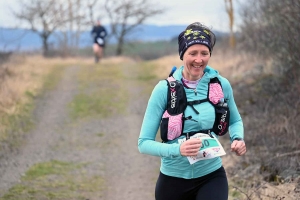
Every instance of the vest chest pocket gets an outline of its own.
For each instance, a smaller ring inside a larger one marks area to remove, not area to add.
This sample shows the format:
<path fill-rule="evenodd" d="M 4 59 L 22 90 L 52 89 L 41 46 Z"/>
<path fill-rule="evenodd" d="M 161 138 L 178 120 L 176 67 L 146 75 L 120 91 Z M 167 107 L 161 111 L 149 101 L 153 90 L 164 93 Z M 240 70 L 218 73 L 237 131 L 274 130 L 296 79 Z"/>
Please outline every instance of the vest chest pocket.
<path fill-rule="evenodd" d="M 170 115 L 166 110 L 165 113 L 163 115 L 160 126 L 161 140 L 167 142 L 165 141 L 173 140 L 177 138 L 182 134 L 183 126 L 183 113 L 182 113 L 175 115 Z"/>
<path fill-rule="evenodd" d="M 213 132 L 218 135 L 220 136 L 225 135 L 228 131 L 229 124 L 230 112 L 229 108 L 226 104 L 226 107 L 223 103 L 223 105 L 218 104 L 213 106 L 215 106 L 215 122 L 213 128 Z"/>

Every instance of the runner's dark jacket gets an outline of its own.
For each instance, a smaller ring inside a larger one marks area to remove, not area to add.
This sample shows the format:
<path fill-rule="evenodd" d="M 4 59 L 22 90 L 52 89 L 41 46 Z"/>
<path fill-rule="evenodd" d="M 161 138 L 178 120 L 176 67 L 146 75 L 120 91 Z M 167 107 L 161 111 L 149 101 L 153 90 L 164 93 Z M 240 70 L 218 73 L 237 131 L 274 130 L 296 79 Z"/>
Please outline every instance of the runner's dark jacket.
<path fill-rule="evenodd" d="M 100 38 L 104 40 L 107 35 L 107 32 L 104 26 L 98 25 L 94 26 L 93 26 L 91 33 L 94 41 L 94 43 L 98 43 L 97 40 L 97 38 Z M 104 41 L 103 45 L 99 45 L 101 46 L 105 46 L 105 42 Z"/>

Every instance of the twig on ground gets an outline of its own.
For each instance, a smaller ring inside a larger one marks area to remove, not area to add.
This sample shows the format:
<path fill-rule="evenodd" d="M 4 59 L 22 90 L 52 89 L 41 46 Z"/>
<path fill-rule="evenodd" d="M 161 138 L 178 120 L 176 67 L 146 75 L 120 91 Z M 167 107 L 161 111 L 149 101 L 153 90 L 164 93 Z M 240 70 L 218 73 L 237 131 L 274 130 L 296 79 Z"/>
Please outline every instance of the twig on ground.
<path fill-rule="evenodd" d="M 276 158 L 280 158 L 281 157 L 293 155 L 298 154 L 300 154 L 300 150 L 295 151 L 281 154 L 279 154 L 269 159 L 269 161 L 275 159 Z"/>

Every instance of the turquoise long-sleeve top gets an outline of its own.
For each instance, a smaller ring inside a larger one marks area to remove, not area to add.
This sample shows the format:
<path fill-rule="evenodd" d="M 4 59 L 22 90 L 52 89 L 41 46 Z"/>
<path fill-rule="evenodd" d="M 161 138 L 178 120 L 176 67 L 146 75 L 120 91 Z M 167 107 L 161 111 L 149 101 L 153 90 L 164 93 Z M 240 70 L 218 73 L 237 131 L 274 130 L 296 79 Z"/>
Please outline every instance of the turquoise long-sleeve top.
<path fill-rule="evenodd" d="M 161 162 L 160 171 L 164 174 L 170 176 L 188 179 L 200 177 L 208 174 L 218 169 L 222 166 L 222 161 L 220 157 L 199 161 L 193 164 L 190 164 L 186 156 L 182 156 L 180 152 L 180 145 L 177 140 L 185 136 L 164 143 L 155 140 L 163 114 L 166 108 L 167 102 L 167 90 L 168 88 L 166 80 L 161 80 L 154 88 L 148 102 L 141 128 L 140 135 L 138 141 L 138 148 L 141 153 L 161 157 Z M 234 99 L 232 88 L 228 80 L 220 75 L 217 71 L 208 66 L 204 69 L 204 74 L 199 82 L 196 89 L 185 88 L 186 95 L 188 101 L 198 100 L 207 98 L 208 90 L 208 85 L 211 78 L 218 77 L 222 86 L 225 99 L 228 99 L 228 106 L 230 110 L 229 129 L 230 139 L 233 140 L 236 138 L 244 138 L 244 132 L 243 123 L 235 102 Z M 184 112 L 185 116 L 190 116 L 197 121 L 189 120 L 185 120 L 184 128 L 183 132 L 189 132 L 201 130 L 211 129 L 213 126 L 215 118 L 215 111 L 213 106 L 208 101 L 200 104 L 194 105 L 194 107 L 200 114 L 196 114 L 189 105 Z M 174 72 L 173 77 L 180 82 L 182 78 L 183 65 Z M 213 132 L 215 137 L 217 137 Z"/>

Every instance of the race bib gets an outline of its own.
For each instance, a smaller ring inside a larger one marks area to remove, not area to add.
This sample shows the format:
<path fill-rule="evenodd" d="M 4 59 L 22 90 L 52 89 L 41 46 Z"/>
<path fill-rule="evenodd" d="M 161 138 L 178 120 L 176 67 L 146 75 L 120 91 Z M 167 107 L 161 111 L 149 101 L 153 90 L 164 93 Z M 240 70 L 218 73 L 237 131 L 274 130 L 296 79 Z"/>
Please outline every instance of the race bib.
<path fill-rule="evenodd" d="M 104 43 L 103 39 L 101 38 L 97 38 L 97 43 L 101 45 Z"/>
<path fill-rule="evenodd" d="M 226 153 L 224 150 L 224 149 L 218 140 L 213 136 L 213 138 L 211 137 L 207 134 L 202 133 L 198 133 L 194 135 L 189 138 L 200 138 L 202 142 L 202 146 L 199 151 L 197 156 L 188 156 L 187 159 L 189 160 L 190 164 L 193 164 L 201 160 L 211 159 L 217 157 L 225 155 Z M 185 141 L 186 141 L 186 138 L 182 138 L 184 139 L 178 139 L 178 143 L 180 144 Z"/>

